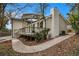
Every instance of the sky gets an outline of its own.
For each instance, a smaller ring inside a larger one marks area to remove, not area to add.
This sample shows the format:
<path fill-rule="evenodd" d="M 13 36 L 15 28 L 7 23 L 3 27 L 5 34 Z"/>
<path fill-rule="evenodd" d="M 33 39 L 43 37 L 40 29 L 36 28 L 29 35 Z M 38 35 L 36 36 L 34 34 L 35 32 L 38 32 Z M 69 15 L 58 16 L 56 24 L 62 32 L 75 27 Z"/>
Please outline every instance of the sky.
<path fill-rule="evenodd" d="M 49 6 L 47 10 L 46 11 L 45 15 L 48 16 L 52 13 L 51 12 L 52 8 L 57 8 L 61 14 L 62 14 L 64 18 L 67 18 L 67 12 L 68 14 L 71 8 L 66 4 L 64 3 L 49 3 Z M 16 17 L 19 18 L 23 15 L 21 14 L 30 13 L 35 13 L 37 11 L 33 9 L 35 8 L 34 7 L 30 8 L 27 7 L 23 9 L 19 12 L 18 13 Z M 16 10 L 16 9 L 17 8 L 18 8 L 18 6 L 20 7 L 22 7 L 26 4 L 24 3 L 20 3 L 15 5 L 17 5 L 17 6 L 16 8 L 15 8 L 15 6 L 8 5 L 6 8 L 7 11 L 11 11 L 15 10 L 17 11 L 15 12 L 15 11 L 11 14 L 14 15 L 16 14 L 18 10 Z M 10 21 L 8 25 L 5 26 L 10 29 L 11 29 L 11 26 Z M 34 3 L 32 4 L 36 5 Z M 35 7 L 36 7 L 37 6 L 35 6 Z"/>

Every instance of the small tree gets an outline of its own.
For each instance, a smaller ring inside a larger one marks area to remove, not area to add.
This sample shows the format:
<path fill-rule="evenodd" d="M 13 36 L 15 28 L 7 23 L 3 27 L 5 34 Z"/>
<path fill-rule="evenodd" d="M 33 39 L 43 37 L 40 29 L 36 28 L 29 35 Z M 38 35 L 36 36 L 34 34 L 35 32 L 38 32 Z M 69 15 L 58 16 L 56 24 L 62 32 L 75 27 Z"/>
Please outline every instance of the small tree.
<path fill-rule="evenodd" d="M 11 13 L 16 12 L 15 17 L 18 15 L 19 12 L 21 12 L 25 7 L 29 7 L 30 6 L 30 4 L 25 4 L 25 5 L 23 5 L 23 7 L 21 7 L 17 4 L 16 3 L 0 3 L 0 31 L 2 28 L 6 27 L 6 25 L 10 18 L 11 18 Z M 10 8 L 8 10 L 5 9 L 9 6 L 11 6 L 12 8 Z M 8 11 L 8 13 L 10 13 L 10 14 L 5 15 L 5 12 Z M 9 17 L 7 18 L 7 17 Z M 15 7 L 15 8 L 14 8 Z M 17 12 L 16 11 L 17 11 Z M 8 18 L 9 18 L 9 19 Z"/>
<path fill-rule="evenodd" d="M 70 6 L 71 10 L 70 9 L 70 13 L 68 13 L 68 17 L 69 15 L 68 19 L 70 23 L 72 26 L 72 28 L 77 32 L 75 33 L 79 33 L 79 22 L 78 24 L 79 20 L 79 3 L 70 3 L 66 5 Z"/>
<path fill-rule="evenodd" d="M 0 6 L 0 30 L 3 28 L 5 28 L 5 25 L 7 22 L 6 18 L 4 14 L 5 9 L 7 5 L 8 4 L 5 4 L 1 3 Z"/>
<path fill-rule="evenodd" d="M 46 17 L 45 17 L 45 14 L 49 6 L 49 5 L 48 3 L 38 3 L 38 4 L 36 4 L 37 5 L 35 9 L 36 9 L 35 12 L 38 12 L 39 14 L 41 14 L 41 18 L 40 19 L 42 19 L 45 20 L 45 28 L 46 28 Z M 39 19 L 39 18 L 38 19 Z"/>
<path fill-rule="evenodd" d="M 79 22 L 78 24 L 79 20 L 79 13 L 77 9 L 76 11 L 72 11 L 68 14 L 69 18 L 68 16 L 69 23 L 73 26 L 71 27 L 77 32 L 75 33 L 79 33 Z"/>

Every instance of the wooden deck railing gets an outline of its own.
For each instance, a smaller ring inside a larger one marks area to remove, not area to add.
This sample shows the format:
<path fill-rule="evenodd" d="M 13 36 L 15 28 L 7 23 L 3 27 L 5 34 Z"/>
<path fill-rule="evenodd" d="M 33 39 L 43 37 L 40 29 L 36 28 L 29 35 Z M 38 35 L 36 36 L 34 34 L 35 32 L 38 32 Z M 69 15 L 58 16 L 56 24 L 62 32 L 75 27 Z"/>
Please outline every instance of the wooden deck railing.
<path fill-rule="evenodd" d="M 31 34 L 42 31 L 44 28 L 36 27 L 25 27 L 20 29 L 19 29 L 15 32 L 18 34 L 22 34 L 26 35 L 27 34 Z"/>

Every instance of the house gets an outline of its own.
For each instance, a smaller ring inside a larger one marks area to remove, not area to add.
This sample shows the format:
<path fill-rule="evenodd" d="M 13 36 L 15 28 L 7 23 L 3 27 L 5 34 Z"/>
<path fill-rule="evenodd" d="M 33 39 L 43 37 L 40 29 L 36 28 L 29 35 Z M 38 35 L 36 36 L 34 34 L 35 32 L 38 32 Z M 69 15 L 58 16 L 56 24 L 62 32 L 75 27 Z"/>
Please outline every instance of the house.
<path fill-rule="evenodd" d="M 45 20 L 41 19 L 41 15 L 40 14 L 23 14 L 22 18 L 21 19 L 12 18 L 12 29 L 14 29 L 12 30 L 13 32 L 12 34 L 13 34 L 13 37 L 17 36 L 15 34 L 19 33 L 24 35 L 33 35 L 33 31 L 32 31 L 34 28 L 35 32 L 39 32 L 45 28 Z M 49 28 L 50 29 L 49 33 L 47 34 L 51 36 L 51 38 L 57 37 L 56 36 L 59 36 L 62 33 L 62 31 L 68 32 L 66 30 L 67 30 L 67 25 L 65 20 L 64 17 L 60 14 L 59 11 L 55 8 L 51 10 L 51 15 L 46 17 L 46 28 Z M 39 19 L 41 19 L 40 21 Z M 38 18 L 39 17 L 39 19 Z"/>

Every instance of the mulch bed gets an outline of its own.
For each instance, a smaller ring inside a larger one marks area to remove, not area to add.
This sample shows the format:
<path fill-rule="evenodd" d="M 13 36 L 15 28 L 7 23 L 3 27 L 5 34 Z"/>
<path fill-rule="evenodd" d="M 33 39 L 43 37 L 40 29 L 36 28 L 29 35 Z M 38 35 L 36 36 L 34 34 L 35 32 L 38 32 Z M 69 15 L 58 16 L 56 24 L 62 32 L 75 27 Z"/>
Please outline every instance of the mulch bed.
<path fill-rule="evenodd" d="M 26 36 L 22 36 L 18 38 L 20 39 L 19 40 L 26 45 L 27 45 L 31 46 L 40 44 L 48 41 L 52 39 L 43 39 L 38 42 L 31 38 L 32 39 L 29 38 L 28 40 Z"/>
<path fill-rule="evenodd" d="M 35 38 L 30 37 L 32 38 L 26 37 L 28 36 L 21 35 L 18 39 L 24 44 L 30 46 L 32 46 L 37 45 L 48 41 L 53 39 L 54 38 L 46 39 L 42 39 L 39 41 L 38 42 L 33 39 Z M 58 36 L 55 38 L 62 36 L 62 35 Z M 68 35 L 67 33 L 66 35 Z M 64 35 L 63 34 L 63 36 L 64 36 Z"/>

